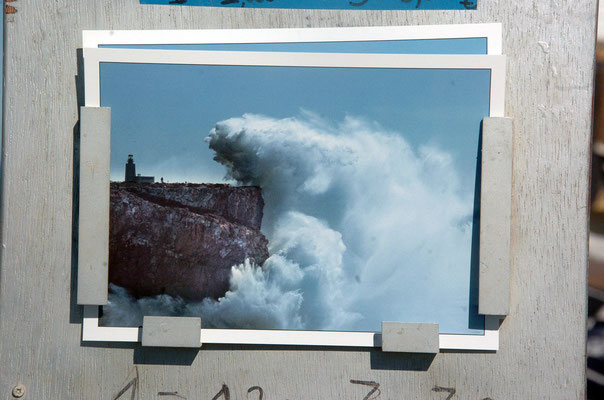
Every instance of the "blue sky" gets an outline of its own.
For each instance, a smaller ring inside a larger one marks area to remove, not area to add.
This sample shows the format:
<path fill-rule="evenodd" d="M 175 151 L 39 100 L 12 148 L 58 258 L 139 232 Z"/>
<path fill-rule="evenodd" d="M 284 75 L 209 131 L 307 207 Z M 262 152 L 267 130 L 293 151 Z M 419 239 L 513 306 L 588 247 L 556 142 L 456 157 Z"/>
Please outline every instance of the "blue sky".
<path fill-rule="evenodd" d="M 258 114 L 276 119 L 301 116 L 307 110 L 336 125 L 348 117 L 359 118 L 380 126 L 380 130 L 400 135 L 416 149 L 426 145 L 448 152 L 454 159 L 453 168 L 461 179 L 461 191 L 469 196 L 469 207 L 473 204 L 471 198 L 474 193 L 479 129 L 481 121 L 489 112 L 490 71 L 486 70 L 269 67 L 101 63 L 101 106 L 112 108 L 111 167 L 111 180 L 123 180 L 127 154 L 134 154 L 138 173 L 162 177 L 171 182 L 220 182 L 226 171 L 225 167 L 212 160 L 213 154 L 204 139 L 217 122 L 246 114 Z M 468 326 L 476 317 L 466 310 L 453 310 L 441 321 L 441 332 L 460 333 L 480 333 L 477 325 Z M 450 43 L 461 53 L 487 51 L 483 40 Z M 454 280 L 469 283 L 471 243 L 467 243 L 467 265 L 458 266 L 458 273 Z M 469 289 L 467 285 L 456 295 L 469 301 Z M 433 304 L 443 304 L 435 298 Z"/>
<path fill-rule="evenodd" d="M 319 99 L 313 99 L 305 84 L 292 84 L 291 80 L 302 80 L 303 70 L 294 71 L 281 68 L 284 78 L 271 79 L 267 87 L 265 78 L 255 79 L 265 72 L 249 67 L 218 67 L 185 66 L 179 67 L 163 65 L 150 66 L 117 64 L 102 64 L 101 95 L 103 105 L 113 106 L 112 163 L 112 180 L 123 180 L 123 165 L 129 152 L 134 153 L 141 174 L 167 174 L 166 179 L 194 181 L 200 179 L 210 182 L 222 177 L 222 168 L 210 161 L 212 155 L 203 142 L 199 142 L 199 135 L 204 136 L 218 120 L 237 115 L 234 108 L 240 113 L 255 112 L 266 114 L 266 109 L 246 102 L 238 105 L 223 96 L 211 99 L 198 94 L 213 90 L 208 84 L 216 79 L 224 82 L 223 90 L 235 90 L 239 87 L 248 87 L 247 95 L 258 98 L 271 92 L 295 90 L 306 95 L 305 101 L 298 104 L 279 102 L 282 107 L 273 108 L 271 116 L 284 117 L 297 115 L 301 108 L 319 113 L 325 108 Z M 487 54 L 487 38 L 448 39 L 299 43 L 211 44 L 175 45 L 107 45 L 102 47 L 232 51 L 354 52 L 361 53 L 423 54 Z M 394 119 L 385 114 L 400 100 L 406 103 L 404 116 L 414 112 L 422 102 L 431 101 L 425 98 L 411 104 L 411 97 L 401 98 L 395 88 L 388 83 L 388 79 L 398 79 L 399 72 L 380 71 L 381 87 L 390 87 L 389 98 L 383 110 L 381 120 L 368 116 L 393 129 L 402 124 L 402 118 Z M 154 168 L 163 157 L 156 157 L 160 147 L 162 155 L 172 155 L 179 158 L 174 161 L 178 174 L 166 170 L 165 162 L 159 162 L 165 169 L 160 171 Z M 360 103 L 355 106 L 342 104 L 339 111 L 339 118 L 346 114 L 362 116 L 368 114 L 359 109 Z M 348 79 L 362 79 L 365 72 L 345 70 L 339 82 Z M 198 113 L 199 108 L 213 107 L 220 117 L 217 121 Z M 126 87 L 139 92 L 137 103 L 133 103 L 119 90 Z M 339 71 L 323 71 L 323 76 L 336 86 Z M 461 73 L 469 84 L 465 86 L 466 94 L 472 92 L 474 79 L 466 71 Z M 180 132 L 178 141 L 170 141 L 168 132 L 173 128 Z M 375 97 L 380 97 L 379 89 L 366 82 L 364 91 L 377 93 Z M 212 78 L 190 85 L 201 72 Z M 190 174 L 193 164 L 203 162 L 203 176 L 201 168 L 194 174 Z M 431 122 L 444 126 L 442 115 Z M 435 80 L 431 90 L 438 90 L 441 84 Z M 455 138 L 441 142 L 455 145 Z M 310 77 L 318 71 L 309 71 L 305 74 Z M 442 74 L 432 74 L 441 76 L 437 80 L 448 79 Z M 233 81 L 243 73 L 246 78 Z M 170 73 L 171 68 L 179 69 L 178 73 Z M 170 100 L 156 102 L 159 97 Z M 140 128 L 132 124 L 139 120 Z M 420 133 L 426 139 L 431 135 Z M 290 82 L 287 87 L 280 82 Z M 257 86 L 252 82 L 264 82 Z M 326 101 L 328 109 L 332 101 Z M 223 80 L 221 74 L 230 78 Z M 375 102 L 373 108 L 380 107 Z M 169 127 L 164 126 L 169 119 Z M 152 133 L 160 128 L 161 132 Z M 167 114 L 174 117 L 165 118 Z M 461 80 L 457 84 L 464 85 Z M 413 136 L 413 132 L 405 133 Z"/>
<path fill-rule="evenodd" d="M 153 49 L 228 51 L 264 51 L 293 52 L 372 53 L 403 54 L 487 54 L 487 38 L 456 38 L 454 39 L 424 39 L 402 40 L 364 41 L 338 42 L 276 43 L 246 43 L 202 44 L 166 44 L 144 45 L 102 45 L 99 47 L 112 48 Z"/>
<path fill-rule="evenodd" d="M 123 167 L 128 154 L 134 154 L 139 173 L 163 176 L 171 181 L 217 181 L 224 175 L 222 166 L 212 160 L 213 154 L 203 140 L 218 121 L 250 113 L 282 118 L 297 116 L 303 109 L 315 113 L 336 123 L 348 116 L 358 117 L 377 122 L 386 129 L 399 132 L 413 145 L 429 144 L 449 150 L 454 156 L 458 167 L 465 175 L 473 176 L 476 162 L 477 134 L 483 116 L 488 115 L 490 70 L 478 70 L 313 68 L 102 63 L 101 68 L 101 105 L 112 108 L 111 180 L 123 180 Z M 164 162 L 173 158 L 175 163 L 172 168 Z M 157 170 L 161 164 L 166 170 Z"/>

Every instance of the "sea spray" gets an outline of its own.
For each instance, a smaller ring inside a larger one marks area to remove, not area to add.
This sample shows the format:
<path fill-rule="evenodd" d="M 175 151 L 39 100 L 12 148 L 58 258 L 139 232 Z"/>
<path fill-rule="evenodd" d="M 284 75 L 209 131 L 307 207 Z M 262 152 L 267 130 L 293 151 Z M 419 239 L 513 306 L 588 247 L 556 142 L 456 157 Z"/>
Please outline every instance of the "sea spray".
<path fill-rule="evenodd" d="M 460 177 L 448 152 L 430 145 L 413 149 L 404 138 L 404 126 L 399 133 L 386 131 L 375 123 L 349 116 L 339 124 L 326 121 L 308 112 L 299 117 L 281 119 L 249 114 L 219 122 L 206 139 L 218 162 L 226 167 L 226 178 L 244 185 L 260 185 L 266 202 L 262 229 L 269 241 L 269 257 L 262 266 L 247 263 L 233 267 L 229 290 L 223 298 L 182 305 L 178 298 L 168 307 L 165 298 L 154 298 L 154 304 L 168 314 L 178 309 L 182 315 L 200 315 L 207 327 L 233 328 L 379 331 L 382 320 L 437 321 L 452 315 L 467 317 L 469 304 L 469 272 L 473 215 L 473 193 L 463 192 L 461 187 L 472 187 L 474 177 Z M 138 315 L 150 311 L 149 299 L 123 301 L 124 293 L 115 290 L 110 296 L 110 304 L 129 302 L 123 309 Z M 110 322 L 115 311 L 109 306 L 106 319 Z"/>

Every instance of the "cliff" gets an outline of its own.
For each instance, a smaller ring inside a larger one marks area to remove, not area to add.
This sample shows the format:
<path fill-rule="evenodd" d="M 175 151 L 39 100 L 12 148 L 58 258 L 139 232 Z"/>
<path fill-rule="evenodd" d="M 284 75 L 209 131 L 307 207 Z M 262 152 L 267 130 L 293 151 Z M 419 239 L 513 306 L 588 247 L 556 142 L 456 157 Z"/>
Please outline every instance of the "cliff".
<path fill-rule="evenodd" d="M 109 281 L 127 289 L 136 297 L 164 294 L 182 297 L 189 300 L 200 300 L 206 297 L 218 298 L 224 295 L 228 288 L 231 267 L 249 258 L 261 265 L 268 258 L 267 240 L 260 231 L 264 201 L 259 187 L 232 187 L 227 185 L 205 184 L 144 184 L 111 182 L 109 270 Z"/>

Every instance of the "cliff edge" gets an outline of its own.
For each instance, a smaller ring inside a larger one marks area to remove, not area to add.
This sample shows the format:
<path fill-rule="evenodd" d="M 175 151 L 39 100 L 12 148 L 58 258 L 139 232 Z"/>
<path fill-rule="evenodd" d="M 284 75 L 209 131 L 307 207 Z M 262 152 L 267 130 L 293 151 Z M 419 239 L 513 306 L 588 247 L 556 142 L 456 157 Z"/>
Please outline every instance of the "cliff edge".
<path fill-rule="evenodd" d="M 237 187 L 215 184 L 151 184 L 111 182 L 110 194 L 109 281 L 128 290 L 136 297 L 164 294 L 181 297 L 188 300 L 200 300 L 206 297 L 219 298 L 228 291 L 231 266 L 242 263 L 247 257 L 260 265 L 268 258 L 267 240 L 260 231 L 264 204 L 260 187 Z"/>

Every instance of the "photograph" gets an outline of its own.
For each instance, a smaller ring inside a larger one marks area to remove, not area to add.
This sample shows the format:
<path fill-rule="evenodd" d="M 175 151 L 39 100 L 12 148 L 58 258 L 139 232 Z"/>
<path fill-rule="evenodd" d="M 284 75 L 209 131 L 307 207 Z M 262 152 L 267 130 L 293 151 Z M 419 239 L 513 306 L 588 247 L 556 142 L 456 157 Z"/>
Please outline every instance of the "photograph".
<path fill-rule="evenodd" d="M 99 105 L 111 108 L 111 142 L 109 262 L 110 294 L 99 323 L 103 326 L 140 326 L 143 315 L 201 316 L 204 328 L 368 332 L 380 331 L 381 321 L 425 322 L 438 323 L 442 334 L 484 334 L 484 318 L 477 313 L 477 254 L 479 206 L 479 155 L 481 120 L 502 106 L 495 100 L 492 56 L 417 56 L 286 53 L 248 53 L 96 49 L 99 56 Z"/>
<path fill-rule="evenodd" d="M 156 30 L 84 30 L 82 39 L 85 48 L 113 48 L 220 51 L 266 51 L 289 52 L 365 53 L 408 54 L 483 54 L 500 55 L 502 50 L 502 28 L 500 23 L 481 23 L 476 24 L 381 26 L 310 28 L 254 29 Z"/>

